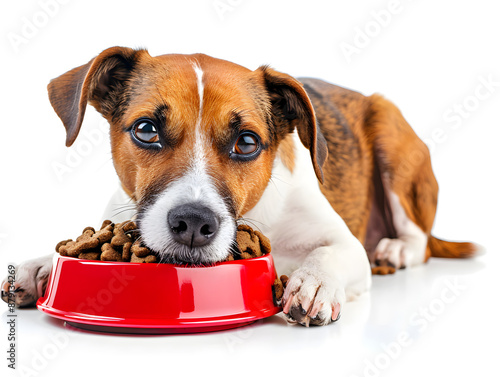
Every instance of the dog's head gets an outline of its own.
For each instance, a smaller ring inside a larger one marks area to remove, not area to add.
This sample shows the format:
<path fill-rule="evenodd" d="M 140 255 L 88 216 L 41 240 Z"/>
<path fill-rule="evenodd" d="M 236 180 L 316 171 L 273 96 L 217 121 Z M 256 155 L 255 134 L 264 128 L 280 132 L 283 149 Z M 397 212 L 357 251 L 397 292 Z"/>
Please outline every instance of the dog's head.
<path fill-rule="evenodd" d="M 124 189 L 137 202 L 138 222 L 144 243 L 166 261 L 202 264 L 224 260 L 233 246 L 236 232 L 236 220 L 256 205 L 269 182 L 280 142 L 296 129 L 303 145 L 309 149 L 316 174 L 322 182 L 321 166 L 326 157 L 326 146 L 317 129 L 313 107 L 301 84 L 292 77 L 264 66 L 252 71 L 235 64 L 203 55 L 167 55 L 151 57 L 146 50 L 114 47 L 104 51 L 85 65 L 76 68 L 51 81 L 48 88 L 51 103 L 67 130 L 66 145 L 71 147 L 79 132 L 88 102 L 109 121 L 111 143 L 114 165 Z"/>

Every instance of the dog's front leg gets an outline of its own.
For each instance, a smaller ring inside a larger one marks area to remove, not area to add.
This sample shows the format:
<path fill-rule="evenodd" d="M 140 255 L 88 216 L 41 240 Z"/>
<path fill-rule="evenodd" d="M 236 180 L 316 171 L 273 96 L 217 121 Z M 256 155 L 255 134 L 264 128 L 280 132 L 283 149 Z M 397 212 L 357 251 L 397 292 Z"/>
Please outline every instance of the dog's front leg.
<path fill-rule="evenodd" d="M 290 322 L 297 322 L 305 326 L 314 325 L 326 325 L 339 319 L 342 308 L 346 301 L 353 299 L 369 289 L 371 282 L 371 275 L 369 265 L 364 248 L 358 240 L 349 232 L 342 237 L 342 241 L 339 243 L 318 247 L 309 254 L 298 269 L 293 272 L 288 281 L 283 298 L 283 311 Z"/>
<path fill-rule="evenodd" d="M 8 303 L 14 302 L 17 307 L 25 307 L 34 306 L 39 298 L 44 294 L 48 281 L 53 262 L 54 253 L 41 257 L 25 261 L 15 267 L 15 272 L 14 279 L 6 277 L 1 284 L 1 299 Z"/>

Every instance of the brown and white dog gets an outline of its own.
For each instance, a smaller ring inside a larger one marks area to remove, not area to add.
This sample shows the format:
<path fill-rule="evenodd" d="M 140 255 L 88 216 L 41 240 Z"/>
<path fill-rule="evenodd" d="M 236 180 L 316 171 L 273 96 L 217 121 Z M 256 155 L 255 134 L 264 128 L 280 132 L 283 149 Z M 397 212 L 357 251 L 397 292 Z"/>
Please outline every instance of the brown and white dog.
<path fill-rule="evenodd" d="M 338 319 L 343 305 L 368 290 L 371 284 L 371 266 L 392 266 L 398 269 L 425 263 L 429 257 L 467 257 L 476 254 L 475 244 L 443 242 L 430 235 L 436 211 L 438 188 L 432 169 L 428 150 L 394 105 L 379 95 L 366 96 L 316 79 L 297 79 L 264 66 L 252 71 L 238 65 L 201 54 L 150 56 L 146 50 L 114 47 L 104 51 L 91 61 L 52 80 L 48 87 L 50 100 L 67 131 L 66 145 L 70 147 L 78 136 L 88 102 L 109 121 L 113 162 L 121 182 L 121 188 L 108 207 L 107 218 L 118 208 L 132 201 L 144 242 L 165 262 L 207 264 L 224 260 L 234 244 L 237 223 L 246 220 L 256 225 L 270 238 L 278 272 L 290 276 L 282 303 L 289 320 L 303 324 L 325 325 Z M 43 292 L 53 257 L 48 256 L 20 264 L 16 274 L 16 304 L 31 305 Z M 116 222 L 131 217 L 125 213 Z M 7 291 L 10 285 L 4 282 L 2 290 Z"/>

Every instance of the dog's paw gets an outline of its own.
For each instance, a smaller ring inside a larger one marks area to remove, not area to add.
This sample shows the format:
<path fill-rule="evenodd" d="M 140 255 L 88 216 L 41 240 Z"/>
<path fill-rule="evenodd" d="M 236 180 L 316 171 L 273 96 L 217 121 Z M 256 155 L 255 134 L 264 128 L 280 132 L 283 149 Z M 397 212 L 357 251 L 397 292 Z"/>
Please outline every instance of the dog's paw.
<path fill-rule="evenodd" d="M 301 324 L 308 327 L 310 325 L 325 325 L 337 321 L 340 317 L 341 310 L 346 300 L 345 290 L 342 284 L 337 280 L 320 271 L 309 268 L 302 267 L 294 272 L 288 280 L 286 289 L 282 301 L 283 307 L 283 311 L 288 321 Z"/>
<path fill-rule="evenodd" d="M 405 256 L 404 251 L 406 246 L 404 241 L 399 239 L 395 239 L 383 238 L 379 242 L 375 250 L 374 255 L 374 262 L 376 266 L 383 267 L 390 267 L 396 269 L 394 270 L 400 269 L 405 267 Z"/>
<path fill-rule="evenodd" d="M 1 282 L 1 294 L 2 300 L 8 303 L 13 301 L 17 307 L 25 307 L 34 306 L 39 297 L 43 296 L 49 277 L 52 264 L 52 255 L 44 257 L 38 258 L 26 261 L 15 267 L 15 279 L 13 283 L 13 289 L 11 289 L 11 283 L 7 277 Z"/>

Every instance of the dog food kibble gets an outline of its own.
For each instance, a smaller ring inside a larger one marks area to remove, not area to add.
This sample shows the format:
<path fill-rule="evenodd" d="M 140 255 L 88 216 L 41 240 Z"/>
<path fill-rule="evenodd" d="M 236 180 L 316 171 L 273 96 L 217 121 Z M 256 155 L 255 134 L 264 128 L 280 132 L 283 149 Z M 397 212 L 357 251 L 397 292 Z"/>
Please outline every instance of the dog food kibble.
<path fill-rule="evenodd" d="M 156 256 L 152 254 L 149 249 L 141 246 L 138 240 L 139 234 L 136 224 L 132 221 L 115 224 L 106 219 L 98 232 L 94 228 L 88 227 L 84 229 L 82 235 L 77 238 L 76 241 L 70 240 L 61 241 L 56 245 L 56 250 L 60 255 L 93 260 L 147 263 L 152 263 L 156 262 Z"/>
<path fill-rule="evenodd" d="M 239 251 L 229 255 L 226 261 L 244 259 L 248 259 L 262 256 L 271 252 L 271 246 L 268 238 L 258 231 L 252 229 L 250 226 L 242 224 L 238 226 L 237 231 L 236 239 Z"/>
<path fill-rule="evenodd" d="M 70 239 L 59 242 L 56 246 L 56 251 L 63 256 L 75 257 L 81 259 L 142 263 L 157 263 L 157 257 L 146 247 L 139 242 L 140 235 L 135 223 L 131 221 L 115 224 L 106 219 L 98 232 L 92 227 L 85 228 L 80 236 L 74 241 Z M 260 232 L 247 225 L 238 225 L 236 239 L 239 250 L 229 255 L 226 261 L 248 259 L 262 256 L 271 252 L 271 245 L 269 239 Z M 288 278 L 284 275 L 274 281 L 274 290 L 277 301 L 281 299 Z"/>

